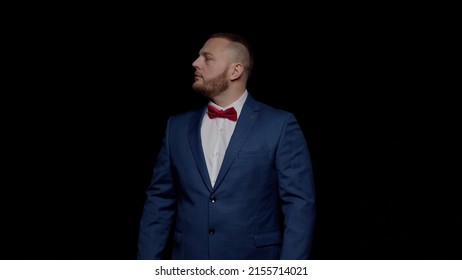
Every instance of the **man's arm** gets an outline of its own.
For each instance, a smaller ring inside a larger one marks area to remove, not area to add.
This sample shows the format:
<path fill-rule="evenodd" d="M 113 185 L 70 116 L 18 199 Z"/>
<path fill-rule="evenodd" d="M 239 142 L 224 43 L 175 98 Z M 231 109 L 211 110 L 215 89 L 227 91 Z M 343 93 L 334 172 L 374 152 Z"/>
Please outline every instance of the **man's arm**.
<path fill-rule="evenodd" d="M 281 135 L 280 143 L 277 151 L 276 164 L 278 172 L 279 188 L 282 210 L 284 217 L 284 231 L 282 248 L 280 259 L 308 259 L 310 253 L 314 229 L 315 215 L 315 191 L 312 167 L 308 147 L 302 131 L 293 114 L 290 114 L 287 119 Z"/>
<path fill-rule="evenodd" d="M 167 244 L 176 209 L 176 197 L 173 183 L 173 179 L 170 160 L 169 141 L 169 136 L 168 131 L 170 124 L 170 119 L 167 124 L 167 128 L 160 151 L 159 152 L 153 172 L 152 180 L 146 192 L 147 197 L 144 206 L 142 217 L 141 216 L 138 244 L 138 259 L 162 259 L 164 250 Z"/>

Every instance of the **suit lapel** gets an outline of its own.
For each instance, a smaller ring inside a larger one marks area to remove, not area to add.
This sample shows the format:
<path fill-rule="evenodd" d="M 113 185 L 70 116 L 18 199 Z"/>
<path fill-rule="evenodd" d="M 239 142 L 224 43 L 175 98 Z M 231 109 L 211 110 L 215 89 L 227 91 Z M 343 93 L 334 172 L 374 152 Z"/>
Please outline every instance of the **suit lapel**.
<path fill-rule="evenodd" d="M 259 111 L 259 107 L 257 102 L 249 95 L 243 107 L 241 112 L 233 134 L 231 138 L 222 163 L 213 191 L 215 191 L 220 185 L 223 180 L 241 148 L 252 128 L 258 116 Z"/>
<path fill-rule="evenodd" d="M 188 135 L 189 135 L 189 141 L 191 148 L 197 167 L 206 186 L 209 191 L 212 192 L 212 188 L 210 178 L 208 172 L 203 150 L 201 142 L 201 138 L 200 131 L 202 119 L 206 111 L 205 108 L 203 111 L 199 110 L 197 114 L 192 118 L 190 123 Z"/>

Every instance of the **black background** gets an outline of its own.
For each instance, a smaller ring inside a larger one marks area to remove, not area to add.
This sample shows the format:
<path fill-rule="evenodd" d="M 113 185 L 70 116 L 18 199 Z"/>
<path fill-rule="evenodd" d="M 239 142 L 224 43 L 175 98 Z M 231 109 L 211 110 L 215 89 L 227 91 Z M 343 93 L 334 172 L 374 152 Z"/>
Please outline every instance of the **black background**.
<path fill-rule="evenodd" d="M 318 216 L 312 259 L 460 259 L 461 209 L 456 190 L 461 187 L 451 175 L 460 171 L 455 147 L 460 121 L 456 113 L 459 109 L 446 86 L 456 75 L 441 66 L 446 61 L 451 43 L 430 15 L 420 17 L 417 10 L 383 10 L 376 8 L 357 13 L 354 7 L 332 9 L 282 10 L 275 6 L 272 12 L 263 9 L 253 12 L 237 9 L 224 16 L 221 8 L 214 11 L 193 10 L 188 18 L 159 9 L 113 7 L 65 7 L 58 13 L 35 14 L 32 6 L 21 19 L 12 20 L 7 56 L 9 60 L 3 106 L 4 179 L 2 200 L 1 259 L 135 259 L 138 229 L 144 198 L 168 116 L 202 105 L 206 100 L 191 90 L 193 71 L 191 64 L 208 35 L 214 32 L 236 32 L 248 37 L 255 50 L 255 69 L 248 88 L 255 98 L 270 105 L 293 112 L 299 120 L 311 151 L 317 192 Z"/>

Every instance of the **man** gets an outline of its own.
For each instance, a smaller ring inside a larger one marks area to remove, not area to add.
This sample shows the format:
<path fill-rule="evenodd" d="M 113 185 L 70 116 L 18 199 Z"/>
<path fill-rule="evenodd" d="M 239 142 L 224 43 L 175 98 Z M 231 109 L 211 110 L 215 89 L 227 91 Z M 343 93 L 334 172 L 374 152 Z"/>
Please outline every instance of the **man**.
<path fill-rule="evenodd" d="M 168 120 L 166 131 L 153 173 L 152 181 L 146 192 L 147 198 L 140 224 L 138 259 L 161 259 L 167 256 L 178 259 L 308 259 L 311 247 L 315 215 L 315 203 L 314 184 L 309 152 L 302 132 L 293 114 L 270 107 L 255 100 L 249 93 L 246 86 L 253 66 L 252 53 L 246 40 L 237 34 L 219 33 L 213 35 L 206 41 L 192 65 L 196 69 L 193 89 L 211 99 L 207 107 L 174 116 Z M 171 236 L 174 242 L 167 247 Z"/>

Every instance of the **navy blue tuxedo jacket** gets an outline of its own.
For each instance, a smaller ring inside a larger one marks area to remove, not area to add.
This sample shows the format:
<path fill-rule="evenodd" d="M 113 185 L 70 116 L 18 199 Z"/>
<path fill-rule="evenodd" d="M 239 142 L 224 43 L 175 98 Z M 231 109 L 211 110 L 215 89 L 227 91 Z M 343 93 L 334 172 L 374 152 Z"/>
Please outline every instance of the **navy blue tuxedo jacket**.
<path fill-rule="evenodd" d="M 311 247 L 315 216 L 315 195 L 313 175 L 309 151 L 302 131 L 293 114 L 270 107 L 257 101 L 249 95 L 243 107 L 225 155 L 215 186 L 211 186 L 201 142 L 201 121 L 206 112 L 205 108 L 170 117 L 168 121 L 164 139 L 153 172 L 152 181 L 146 192 L 147 197 L 141 219 L 138 246 L 138 259 L 160 259 L 164 256 L 166 247 L 171 250 L 168 255 L 175 259 L 308 259 Z M 172 237 L 172 246 L 166 246 Z"/>

